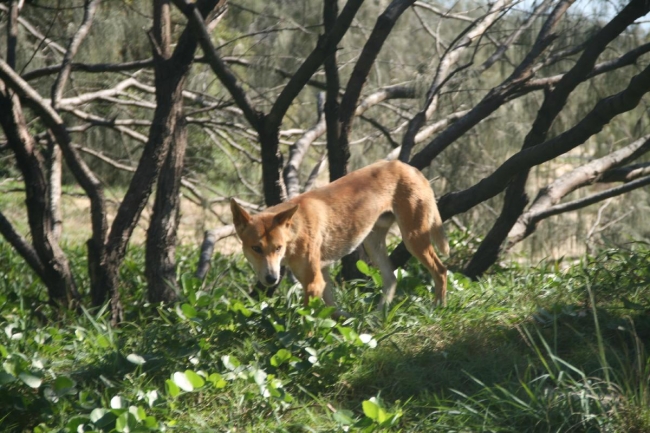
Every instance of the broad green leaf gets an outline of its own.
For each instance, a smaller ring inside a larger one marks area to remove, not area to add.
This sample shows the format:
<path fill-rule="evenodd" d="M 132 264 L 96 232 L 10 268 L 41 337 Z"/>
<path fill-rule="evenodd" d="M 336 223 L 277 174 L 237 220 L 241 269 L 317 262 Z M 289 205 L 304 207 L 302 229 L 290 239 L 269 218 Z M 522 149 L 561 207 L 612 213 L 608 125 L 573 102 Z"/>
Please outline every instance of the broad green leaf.
<path fill-rule="evenodd" d="M 113 397 L 112 398 L 110 402 L 110 407 L 113 409 L 126 409 L 128 406 L 128 401 L 122 397 L 118 395 L 117 395 Z"/>
<path fill-rule="evenodd" d="M 318 354 L 317 350 L 311 347 L 306 347 L 305 350 L 310 356 L 308 357 L 308 361 L 312 364 L 317 364 L 318 362 Z"/>
<path fill-rule="evenodd" d="M 203 387 L 205 383 L 204 379 L 199 375 L 193 371 L 191 370 L 185 370 L 185 375 L 187 379 L 193 387 L 195 389 L 197 389 Z"/>
<path fill-rule="evenodd" d="M 43 397 L 51 403 L 54 404 L 58 403 L 60 396 L 50 387 L 45 387 L 43 390 Z"/>
<path fill-rule="evenodd" d="M 265 384 L 266 382 L 267 374 L 264 370 L 259 369 L 254 372 L 253 378 L 254 376 L 254 381 L 260 386 Z"/>
<path fill-rule="evenodd" d="M 385 410 L 384 408 L 380 407 L 379 406 L 378 413 L 377 422 L 381 424 L 385 422 L 389 417 L 389 415 Z"/>
<path fill-rule="evenodd" d="M 250 317 L 252 314 L 252 312 L 244 306 L 241 302 L 237 301 L 231 306 L 232 311 L 239 312 L 246 317 Z"/>
<path fill-rule="evenodd" d="M 196 305 L 199 307 L 206 307 L 210 304 L 212 297 L 207 293 L 203 291 L 197 291 L 196 294 Z"/>
<path fill-rule="evenodd" d="M 100 334 L 100 335 L 97 336 L 96 343 L 100 348 L 108 348 L 111 346 L 110 342 L 105 336 Z"/>
<path fill-rule="evenodd" d="M 377 345 L 377 341 L 369 334 L 364 334 L 366 333 L 358 335 L 361 342 L 367 345 L 371 348 L 375 348 Z"/>
<path fill-rule="evenodd" d="M 202 281 L 195 276 L 191 273 L 183 273 L 181 276 L 181 286 L 184 290 L 185 293 L 191 295 L 195 293 L 201 287 Z"/>
<path fill-rule="evenodd" d="M 276 354 L 271 357 L 270 361 L 271 365 L 277 367 L 288 361 L 292 358 L 292 353 L 285 349 L 280 349 Z"/>
<path fill-rule="evenodd" d="M 91 391 L 87 390 L 83 390 L 79 392 L 78 404 L 84 409 L 89 410 L 95 408 L 97 405 L 96 395 Z"/>
<path fill-rule="evenodd" d="M 357 334 L 352 328 L 348 327 L 341 326 L 337 326 L 337 328 L 346 341 L 351 342 L 357 341 L 356 340 L 358 336 Z"/>
<path fill-rule="evenodd" d="M 130 362 L 136 365 L 142 365 L 147 362 L 146 361 L 143 357 L 134 353 L 128 355 L 126 359 Z"/>
<path fill-rule="evenodd" d="M 180 393 L 180 389 L 171 379 L 167 379 L 165 382 L 166 392 L 169 396 L 174 397 L 178 396 Z"/>
<path fill-rule="evenodd" d="M 3 363 L 3 369 L 9 374 L 13 376 L 17 376 L 17 367 L 15 362 L 11 360 L 8 360 Z"/>
<path fill-rule="evenodd" d="M 45 423 L 41 423 L 33 428 L 32 433 L 46 433 L 51 431 L 51 430 Z"/>
<path fill-rule="evenodd" d="M 134 415 L 127 411 L 117 417 L 116 421 L 115 426 L 116 431 L 121 432 L 127 433 L 133 431 L 137 425 L 137 421 Z"/>
<path fill-rule="evenodd" d="M 90 416 L 90 420 L 94 423 L 95 423 L 102 418 L 108 413 L 109 413 L 109 410 L 104 408 L 96 408 L 91 412 Z"/>
<path fill-rule="evenodd" d="M 175 372 L 172 376 L 173 382 L 181 389 L 186 392 L 190 392 L 194 390 L 194 386 L 192 384 L 188 379 L 185 373 L 181 372 Z"/>
<path fill-rule="evenodd" d="M 144 426 L 150 429 L 158 429 L 158 422 L 157 422 L 155 417 L 151 416 L 147 416 L 143 421 Z"/>
<path fill-rule="evenodd" d="M 389 414 L 389 415 L 386 420 L 381 423 L 380 426 L 383 427 L 390 427 L 395 425 L 401 417 L 403 412 L 399 411 L 397 413 L 393 414 Z"/>
<path fill-rule="evenodd" d="M 218 389 L 224 388 L 227 384 L 227 383 L 220 374 L 216 373 L 213 373 L 208 376 L 207 380 L 209 381 Z"/>
<path fill-rule="evenodd" d="M 377 422 L 379 416 L 380 408 L 374 396 L 371 399 L 362 401 L 362 406 L 364 414 L 369 418 Z"/>
<path fill-rule="evenodd" d="M 145 411 L 142 407 L 138 406 L 130 406 L 129 408 L 129 412 L 133 414 L 135 416 L 136 420 L 140 421 L 144 420 L 147 416 Z"/>
<path fill-rule="evenodd" d="M 54 382 L 54 389 L 57 395 L 61 396 L 66 394 L 74 389 L 76 385 L 75 381 L 70 378 L 66 376 L 58 376 Z"/>
<path fill-rule="evenodd" d="M 159 398 L 159 394 L 157 390 L 151 390 L 146 392 L 146 400 L 149 406 L 153 407 L 155 403 Z"/>
<path fill-rule="evenodd" d="M 319 321 L 318 326 L 321 328 L 331 328 L 335 326 L 336 326 L 337 322 L 332 319 L 324 319 Z"/>
<path fill-rule="evenodd" d="M 24 382 L 24 383 L 32 388 L 36 389 L 39 388 L 42 383 L 42 378 L 36 376 L 30 373 L 25 372 L 21 372 L 18 376 L 20 380 Z"/>
<path fill-rule="evenodd" d="M 349 425 L 353 423 L 354 421 L 353 416 L 354 416 L 352 412 L 348 410 L 337 410 L 334 414 L 333 416 L 335 421 L 340 424 L 343 425 Z"/>
<path fill-rule="evenodd" d="M 115 420 L 115 416 L 112 412 L 107 409 L 103 408 L 97 408 L 92 411 L 90 415 L 90 419 L 96 427 L 101 428 L 110 424 Z"/>
<path fill-rule="evenodd" d="M 8 373 L 4 371 L 0 371 L 0 385 L 8 384 L 9 383 L 15 380 L 15 377 Z"/>
<path fill-rule="evenodd" d="M 321 319 L 328 318 L 336 311 L 336 307 L 332 306 L 325 306 L 317 313 L 316 317 L 321 318 Z"/>
<path fill-rule="evenodd" d="M 81 416 L 74 416 L 70 418 L 66 425 L 66 427 L 70 432 L 85 431 L 83 427 L 84 424 L 88 424 L 91 419 L 87 416 L 79 415 Z"/>
<path fill-rule="evenodd" d="M 370 268 L 364 261 L 360 260 L 358 260 L 356 264 L 357 265 L 357 269 L 363 274 L 367 276 L 371 276 L 372 272 Z"/>
<path fill-rule="evenodd" d="M 181 310 L 184 316 L 189 319 L 193 318 L 197 316 L 197 312 L 194 307 L 189 304 L 185 303 L 181 305 Z"/>
<path fill-rule="evenodd" d="M 226 355 L 221 358 L 224 365 L 227 369 L 232 371 L 234 370 L 241 365 L 241 364 L 237 358 L 233 356 L 227 355 Z"/>

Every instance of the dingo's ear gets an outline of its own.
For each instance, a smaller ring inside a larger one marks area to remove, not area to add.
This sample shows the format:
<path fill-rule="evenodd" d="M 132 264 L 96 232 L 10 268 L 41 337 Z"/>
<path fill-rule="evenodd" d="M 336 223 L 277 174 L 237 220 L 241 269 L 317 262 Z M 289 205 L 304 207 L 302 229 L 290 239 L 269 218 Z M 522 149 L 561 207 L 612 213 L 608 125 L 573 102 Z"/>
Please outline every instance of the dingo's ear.
<path fill-rule="evenodd" d="M 279 213 L 274 216 L 273 221 L 274 225 L 281 225 L 288 224 L 291 220 L 293 216 L 298 209 L 299 205 L 295 205 L 290 208 Z"/>
<path fill-rule="evenodd" d="M 238 204 L 234 198 L 231 198 L 230 201 L 231 210 L 233 217 L 233 223 L 237 232 L 238 232 L 244 228 L 249 224 L 251 220 L 251 216 Z"/>

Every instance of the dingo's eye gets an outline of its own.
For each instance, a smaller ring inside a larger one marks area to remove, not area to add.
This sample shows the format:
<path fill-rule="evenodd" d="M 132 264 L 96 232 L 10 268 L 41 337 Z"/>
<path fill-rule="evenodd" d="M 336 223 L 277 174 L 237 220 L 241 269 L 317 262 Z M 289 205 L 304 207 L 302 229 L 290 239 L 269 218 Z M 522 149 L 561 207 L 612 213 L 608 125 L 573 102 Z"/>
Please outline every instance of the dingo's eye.
<path fill-rule="evenodd" d="M 282 247 L 283 246 L 277 246 L 276 249 L 276 251 L 280 251 Z"/>
<path fill-rule="evenodd" d="M 262 248 L 259 246 L 254 246 L 250 248 L 256 253 L 261 254 L 262 254 Z"/>

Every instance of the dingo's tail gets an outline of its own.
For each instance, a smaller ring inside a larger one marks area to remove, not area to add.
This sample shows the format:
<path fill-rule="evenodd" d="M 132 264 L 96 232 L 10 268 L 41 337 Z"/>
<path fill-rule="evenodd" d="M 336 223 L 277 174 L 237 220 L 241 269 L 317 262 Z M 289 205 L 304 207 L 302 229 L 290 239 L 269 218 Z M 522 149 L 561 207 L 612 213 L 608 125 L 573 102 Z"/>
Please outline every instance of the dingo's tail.
<path fill-rule="evenodd" d="M 430 230 L 430 237 L 432 242 L 440 253 L 448 256 L 450 251 L 448 241 L 445 233 L 440 214 L 434 199 L 434 202 L 432 208 L 432 222 Z"/>

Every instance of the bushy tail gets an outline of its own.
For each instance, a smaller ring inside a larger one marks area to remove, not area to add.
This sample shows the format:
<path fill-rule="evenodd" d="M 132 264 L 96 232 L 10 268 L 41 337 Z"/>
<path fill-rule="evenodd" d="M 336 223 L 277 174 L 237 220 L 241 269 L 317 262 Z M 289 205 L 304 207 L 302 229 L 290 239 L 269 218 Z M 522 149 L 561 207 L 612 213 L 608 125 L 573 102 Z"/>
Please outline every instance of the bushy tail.
<path fill-rule="evenodd" d="M 439 211 L 436 204 L 435 205 L 435 199 L 432 210 L 432 222 L 430 230 L 430 237 L 432 242 L 436 247 L 439 253 L 443 254 L 448 256 L 450 252 L 448 240 L 446 236 Z"/>

